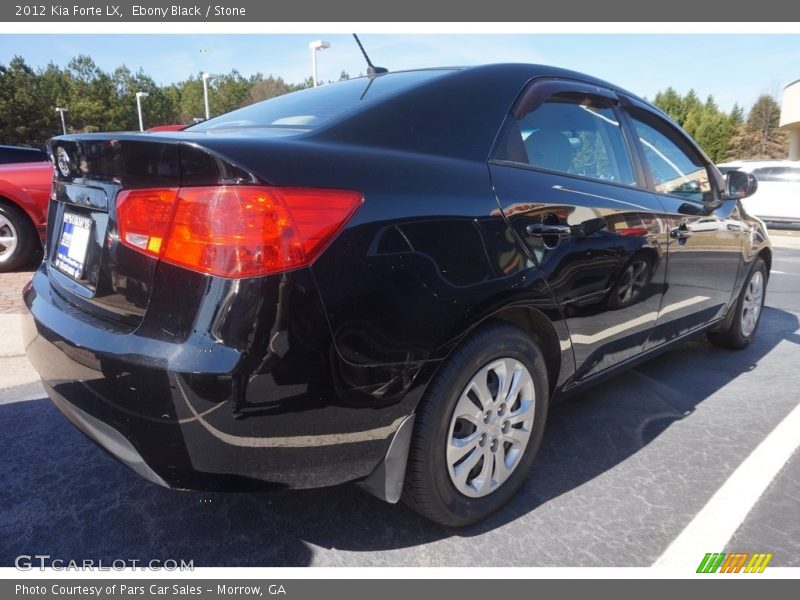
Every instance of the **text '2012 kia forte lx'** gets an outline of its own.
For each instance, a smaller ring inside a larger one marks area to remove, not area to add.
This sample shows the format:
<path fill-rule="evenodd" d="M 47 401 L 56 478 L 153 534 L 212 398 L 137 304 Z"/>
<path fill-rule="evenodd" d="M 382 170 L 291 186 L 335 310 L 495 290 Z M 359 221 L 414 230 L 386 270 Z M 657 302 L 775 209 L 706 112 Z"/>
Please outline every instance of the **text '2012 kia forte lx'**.
<path fill-rule="evenodd" d="M 23 294 L 31 315 L 24 326 L 29 356 L 56 406 L 81 430 L 139 474 L 166 487 L 233 490 L 250 485 L 305 488 L 355 481 L 391 503 L 403 498 L 426 517 L 451 526 L 476 522 L 507 502 L 528 475 L 544 431 L 549 404 L 700 331 L 707 331 L 712 343 L 736 349 L 750 344 L 759 323 L 772 256 L 762 222 L 746 214 L 739 201 L 757 187 L 754 177 L 735 171 L 723 177 L 692 140 L 661 112 L 625 90 L 578 73 L 529 64 L 385 73 L 306 90 L 246 107 L 178 132 L 67 135 L 48 143 L 56 169 L 49 213 L 47 256 Z"/>

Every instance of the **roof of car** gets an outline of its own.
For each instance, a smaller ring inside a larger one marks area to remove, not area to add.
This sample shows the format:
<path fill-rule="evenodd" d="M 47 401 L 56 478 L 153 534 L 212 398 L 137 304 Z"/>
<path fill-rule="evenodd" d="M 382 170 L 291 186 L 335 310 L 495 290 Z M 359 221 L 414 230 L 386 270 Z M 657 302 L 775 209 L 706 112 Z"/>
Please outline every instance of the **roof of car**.
<path fill-rule="evenodd" d="M 540 77 L 553 77 L 579 80 L 610 89 L 649 104 L 648 101 L 629 91 L 617 85 L 587 74 L 555 66 L 533 63 L 492 63 L 470 66 L 437 67 L 432 68 L 391 71 L 385 75 L 402 72 L 415 71 L 440 70 L 494 72 L 520 75 L 529 79 Z"/>

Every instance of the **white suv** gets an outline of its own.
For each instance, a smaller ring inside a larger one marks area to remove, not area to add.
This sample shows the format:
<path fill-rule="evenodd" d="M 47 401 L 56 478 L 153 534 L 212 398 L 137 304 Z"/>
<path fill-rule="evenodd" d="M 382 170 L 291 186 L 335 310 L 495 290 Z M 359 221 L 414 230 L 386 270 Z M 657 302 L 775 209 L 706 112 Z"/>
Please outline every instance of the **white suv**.
<path fill-rule="evenodd" d="M 742 201 L 745 209 L 749 214 L 757 216 L 771 227 L 800 226 L 800 161 L 778 160 L 763 160 L 759 161 L 736 161 L 717 165 L 723 173 L 733 170 L 738 170 L 753 174 L 759 182 L 756 193 Z"/>

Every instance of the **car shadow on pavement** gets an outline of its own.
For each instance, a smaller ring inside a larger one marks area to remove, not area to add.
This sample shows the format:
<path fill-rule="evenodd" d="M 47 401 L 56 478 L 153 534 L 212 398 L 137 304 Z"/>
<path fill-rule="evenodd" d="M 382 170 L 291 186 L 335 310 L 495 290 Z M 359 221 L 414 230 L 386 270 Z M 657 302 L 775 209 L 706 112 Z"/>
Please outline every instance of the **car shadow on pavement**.
<path fill-rule="evenodd" d="M 387 505 L 351 485 L 319 490 L 266 493 L 211 493 L 170 491 L 145 481 L 86 440 L 46 399 L 0 404 L 0 481 L 0 566 L 13 566 L 16 556 L 42 554 L 64 560 L 137 560 L 144 564 L 153 559 L 193 560 L 195 566 L 302 566 L 315 563 L 315 547 L 345 551 L 325 554 L 325 565 L 353 564 L 347 553 L 364 553 L 412 547 L 452 537 L 470 537 L 489 532 L 535 510 L 539 506 L 578 487 L 633 456 L 674 423 L 691 414 L 706 399 L 744 373 L 754 370 L 762 359 L 781 342 L 800 344 L 796 314 L 766 307 L 757 339 L 746 351 L 732 352 L 714 348 L 702 336 L 552 408 L 547 431 L 534 471 L 510 504 L 481 524 L 457 530 L 434 525 L 402 505 Z M 462 564 L 464 559 L 453 558 L 451 564 Z M 359 563 L 371 563 L 365 556 Z"/>

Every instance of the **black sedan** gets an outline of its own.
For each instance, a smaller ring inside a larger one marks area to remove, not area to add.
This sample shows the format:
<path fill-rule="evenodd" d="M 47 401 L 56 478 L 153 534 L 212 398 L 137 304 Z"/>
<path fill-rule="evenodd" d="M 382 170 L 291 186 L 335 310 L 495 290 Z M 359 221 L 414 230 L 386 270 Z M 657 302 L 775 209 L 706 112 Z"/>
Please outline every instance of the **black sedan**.
<path fill-rule="evenodd" d="M 402 498 L 424 515 L 443 524 L 462 525 L 481 519 L 508 500 L 528 475 L 542 437 L 550 404 L 703 330 L 715 344 L 740 349 L 751 343 L 759 323 L 772 255 L 762 222 L 746 214 L 738 200 L 752 193 L 758 182 L 740 171 L 722 175 L 690 138 L 658 110 L 625 90 L 585 75 L 544 66 L 514 64 L 379 74 L 303 91 L 246 107 L 178 132 L 69 135 L 48 142 L 57 170 L 48 222 L 48 254 L 25 292 L 28 354 L 58 408 L 94 441 L 147 479 L 172 488 L 215 489 L 318 487 L 353 481 L 392 503 Z"/>

